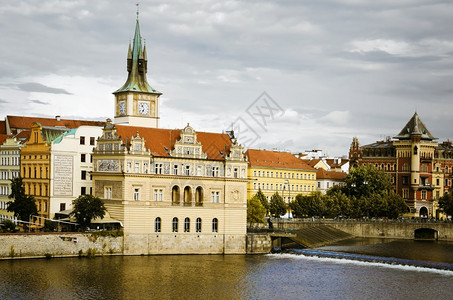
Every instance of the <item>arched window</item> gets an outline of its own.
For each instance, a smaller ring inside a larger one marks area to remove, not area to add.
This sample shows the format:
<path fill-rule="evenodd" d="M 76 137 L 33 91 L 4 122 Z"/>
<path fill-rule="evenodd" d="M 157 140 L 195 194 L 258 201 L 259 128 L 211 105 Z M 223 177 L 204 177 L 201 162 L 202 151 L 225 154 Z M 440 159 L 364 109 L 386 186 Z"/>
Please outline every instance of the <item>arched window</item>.
<path fill-rule="evenodd" d="M 191 206 L 192 198 L 192 192 L 191 187 L 187 186 L 184 189 L 184 205 L 187 206 Z"/>
<path fill-rule="evenodd" d="M 180 190 L 179 186 L 173 186 L 172 191 L 172 204 L 177 205 L 179 205 L 180 201 Z"/>
<path fill-rule="evenodd" d="M 174 217 L 172 221 L 172 232 L 178 232 L 178 218 Z"/>
<path fill-rule="evenodd" d="M 196 232 L 201 232 L 202 221 L 201 218 L 197 218 L 196 221 Z"/>
<path fill-rule="evenodd" d="M 414 146 L 414 155 L 417 155 L 418 151 L 418 147 L 416 146 Z"/>
<path fill-rule="evenodd" d="M 184 232 L 190 232 L 190 218 L 186 217 L 184 221 Z"/>
<path fill-rule="evenodd" d="M 212 232 L 218 232 L 218 219 L 216 218 L 215 217 L 212 221 Z"/>
<path fill-rule="evenodd" d="M 195 197 L 195 202 L 196 206 L 202 206 L 203 204 L 203 191 L 202 187 L 198 187 L 196 188 Z"/>
<path fill-rule="evenodd" d="M 161 232 L 161 218 L 159 217 L 158 216 L 155 220 L 155 231 L 156 233 Z"/>

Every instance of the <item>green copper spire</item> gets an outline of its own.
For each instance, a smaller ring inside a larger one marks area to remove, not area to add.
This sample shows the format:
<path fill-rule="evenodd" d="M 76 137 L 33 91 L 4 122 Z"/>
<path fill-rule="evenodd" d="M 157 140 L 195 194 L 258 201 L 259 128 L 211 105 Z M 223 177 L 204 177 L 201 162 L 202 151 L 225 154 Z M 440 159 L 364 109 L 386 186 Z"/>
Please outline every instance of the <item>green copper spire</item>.
<path fill-rule="evenodd" d="M 148 84 L 146 76 L 147 70 L 147 63 L 146 50 L 144 46 L 142 46 L 142 39 L 140 33 L 139 23 L 138 16 L 138 11 L 137 16 L 135 32 L 131 51 L 131 45 L 129 44 L 127 63 L 128 78 L 124 85 L 121 88 L 114 92 L 114 94 L 127 91 L 136 92 L 148 93 L 155 94 L 161 94 L 160 92 L 154 89 Z"/>

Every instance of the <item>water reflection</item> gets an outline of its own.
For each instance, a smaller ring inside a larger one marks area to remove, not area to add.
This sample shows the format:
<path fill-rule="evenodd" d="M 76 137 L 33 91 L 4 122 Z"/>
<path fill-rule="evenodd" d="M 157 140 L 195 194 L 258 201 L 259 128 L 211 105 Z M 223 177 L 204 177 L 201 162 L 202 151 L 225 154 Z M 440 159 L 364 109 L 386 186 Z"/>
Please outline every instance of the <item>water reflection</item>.
<path fill-rule="evenodd" d="M 9 299 L 320 299 L 333 298 L 356 299 L 372 299 L 419 298 L 423 295 L 428 295 L 432 298 L 447 299 L 453 292 L 451 282 L 453 272 L 448 273 L 420 272 L 406 268 L 387 268 L 365 262 L 343 263 L 326 258 L 306 257 L 299 255 L 280 254 L 259 256 L 227 255 L 141 256 L 115 257 L 50 259 L 0 261 L 0 298 Z M 393 254 L 402 248 L 406 252 L 424 255 L 424 251 L 442 252 L 434 249 L 440 244 L 414 244 L 410 241 L 378 241 L 373 244 L 355 240 L 333 246 L 339 248 L 373 252 L 378 251 L 385 253 L 386 246 L 394 249 Z M 451 259 L 451 243 L 441 249 L 450 251 L 450 255 L 443 253 L 438 256 Z"/>

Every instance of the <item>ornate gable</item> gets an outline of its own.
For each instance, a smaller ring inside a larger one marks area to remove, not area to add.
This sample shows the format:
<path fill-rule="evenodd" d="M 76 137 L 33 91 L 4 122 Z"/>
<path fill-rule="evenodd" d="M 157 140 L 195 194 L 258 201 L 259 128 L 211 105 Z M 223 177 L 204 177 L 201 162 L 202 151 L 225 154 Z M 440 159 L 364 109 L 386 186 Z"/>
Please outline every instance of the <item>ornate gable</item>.
<path fill-rule="evenodd" d="M 202 144 L 197 139 L 197 134 L 193 128 L 188 123 L 186 127 L 181 131 L 180 136 L 180 140 L 175 141 L 174 148 L 170 151 L 170 155 L 174 157 L 188 158 L 207 159 L 207 154 L 202 151 Z"/>

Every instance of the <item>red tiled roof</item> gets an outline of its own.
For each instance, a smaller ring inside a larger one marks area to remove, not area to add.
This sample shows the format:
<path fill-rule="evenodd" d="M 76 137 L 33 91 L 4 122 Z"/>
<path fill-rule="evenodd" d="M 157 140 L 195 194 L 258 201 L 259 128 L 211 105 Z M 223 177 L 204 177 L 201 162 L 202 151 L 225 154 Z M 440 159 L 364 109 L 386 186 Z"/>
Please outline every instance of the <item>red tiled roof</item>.
<path fill-rule="evenodd" d="M 124 142 L 136 136 L 138 131 L 140 137 L 145 138 L 145 147 L 149 149 L 154 156 L 170 157 L 166 150 L 173 150 L 176 141 L 180 140 L 180 135 L 181 129 L 167 129 L 149 128 L 129 126 L 119 125 L 114 125 L 117 129 L 117 135 L 121 137 Z M 209 159 L 218 160 L 224 160 L 220 152 L 228 154 L 231 146 L 231 140 L 227 134 L 201 132 L 197 132 L 197 139 L 202 145 L 202 151 L 206 153 Z"/>
<path fill-rule="evenodd" d="M 29 140 L 31 132 L 30 130 L 24 130 L 22 131 L 18 134 L 15 136 L 17 140 L 23 143 Z"/>
<path fill-rule="evenodd" d="M 16 116 L 7 116 L 9 126 L 11 130 L 16 129 L 30 129 L 33 123 L 39 123 L 43 126 L 50 126 L 54 127 L 59 126 L 69 128 L 77 128 L 84 125 L 93 126 L 101 126 L 106 125 L 104 121 L 77 120 L 63 119 L 58 120 L 55 118 L 40 118 L 36 117 Z"/>
<path fill-rule="evenodd" d="M 306 162 L 308 163 L 308 164 L 313 167 L 320 161 L 322 160 L 320 159 L 313 159 Z"/>
<path fill-rule="evenodd" d="M 5 134 L 0 134 L 0 145 L 2 145 L 6 139 L 7 137 L 7 135 Z"/>
<path fill-rule="evenodd" d="M 0 121 L 0 134 L 4 134 L 8 133 L 6 131 L 6 121 Z"/>
<path fill-rule="evenodd" d="M 318 179 L 327 179 L 344 180 L 344 178 L 348 175 L 344 172 L 331 171 L 327 171 L 325 170 L 321 168 L 317 170 L 316 177 Z"/>
<path fill-rule="evenodd" d="M 348 162 L 350 161 L 347 159 L 342 158 L 339 164 L 337 159 L 326 159 L 326 163 L 332 168 L 333 167 L 340 167 L 347 163 Z"/>
<path fill-rule="evenodd" d="M 253 167 L 254 166 L 267 167 L 278 168 L 297 169 L 312 170 L 316 170 L 310 166 L 303 160 L 296 157 L 292 154 L 287 152 L 281 152 L 262 150 L 253 149 L 249 149 L 246 153 L 249 162 L 249 166 Z"/>

